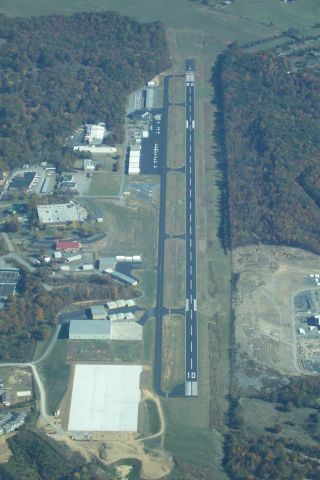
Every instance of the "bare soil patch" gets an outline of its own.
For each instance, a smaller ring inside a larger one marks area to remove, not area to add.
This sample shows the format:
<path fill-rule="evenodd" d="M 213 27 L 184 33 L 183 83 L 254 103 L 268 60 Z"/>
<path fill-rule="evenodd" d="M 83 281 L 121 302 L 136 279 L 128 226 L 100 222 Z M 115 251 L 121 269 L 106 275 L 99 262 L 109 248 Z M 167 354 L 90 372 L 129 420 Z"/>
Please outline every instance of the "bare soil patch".
<path fill-rule="evenodd" d="M 271 375 L 284 374 L 293 375 L 298 373 L 294 367 L 295 348 L 293 343 L 290 304 L 290 296 L 295 292 L 304 288 L 308 288 L 307 276 L 310 271 L 320 269 L 320 257 L 316 255 L 299 249 L 286 247 L 260 246 L 238 248 L 233 253 L 233 269 L 235 286 L 233 298 L 233 303 L 235 319 L 235 339 L 238 364 L 236 370 L 236 375 L 239 386 L 246 389 L 251 386 L 258 387 L 263 379 Z"/>

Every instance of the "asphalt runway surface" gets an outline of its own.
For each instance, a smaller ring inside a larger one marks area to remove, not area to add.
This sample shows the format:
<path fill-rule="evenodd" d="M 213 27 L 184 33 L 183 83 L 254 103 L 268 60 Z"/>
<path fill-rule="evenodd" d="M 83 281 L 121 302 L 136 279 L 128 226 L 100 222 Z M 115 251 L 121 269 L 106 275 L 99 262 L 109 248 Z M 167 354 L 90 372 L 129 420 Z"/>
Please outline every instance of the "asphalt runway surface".
<path fill-rule="evenodd" d="M 195 150 L 195 82 L 194 73 L 195 65 L 193 60 L 186 60 L 185 105 L 186 134 L 185 141 L 185 178 L 186 182 L 185 186 L 186 212 L 185 250 L 186 256 L 186 294 L 185 317 L 185 326 L 186 330 L 185 339 L 186 343 L 185 347 L 186 371 L 186 390 L 185 392 L 187 396 L 197 396 L 198 366 L 198 334 L 197 311 L 197 289 L 196 266 L 196 195 Z"/>
<path fill-rule="evenodd" d="M 195 128 L 194 89 L 194 69 L 195 65 L 193 60 L 186 60 L 185 90 L 185 103 L 186 121 L 185 131 L 186 153 L 185 165 L 186 197 L 185 239 L 186 257 L 186 292 L 185 307 L 170 313 L 179 313 L 185 316 L 185 383 L 174 388 L 171 393 L 167 394 L 162 390 L 161 382 L 162 374 L 162 342 L 163 316 L 169 313 L 168 309 L 164 307 L 164 287 L 165 247 L 166 233 L 165 229 L 166 217 L 166 204 L 167 146 L 169 98 L 169 86 L 170 76 L 165 77 L 164 82 L 163 108 L 161 122 L 161 135 L 158 139 L 161 143 L 159 163 L 159 173 L 161 174 L 160 191 L 159 229 L 158 250 L 157 293 L 157 301 L 155 310 L 156 322 L 155 363 L 154 377 L 155 389 L 159 395 L 178 396 L 184 396 L 189 397 L 198 395 L 198 338 L 197 309 L 196 255 L 196 210 L 195 161 L 195 141 L 194 132 Z"/>

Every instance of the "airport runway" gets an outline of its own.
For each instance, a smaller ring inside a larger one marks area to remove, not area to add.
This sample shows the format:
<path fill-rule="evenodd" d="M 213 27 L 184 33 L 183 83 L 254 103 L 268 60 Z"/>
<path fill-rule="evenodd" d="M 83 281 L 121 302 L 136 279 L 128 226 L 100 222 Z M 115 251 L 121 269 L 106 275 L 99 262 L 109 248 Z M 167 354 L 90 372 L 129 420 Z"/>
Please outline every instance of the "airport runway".
<path fill-rule="evenodd" d="M 185 339 L 186 343 L 185 348 L 186 373 L 185 396 L 198 396 L 198 336 L 197 313 L 197 289 L 196 266 L 196 183 L 195 152 L 195 110 L 194 106 L 195 100 L 195 65 L 194 60 L 186 60 L 185 95 L 185 118 L 186 122 L 185 153 L 185 167 L 186 223 L 185 242 L 186 264 L 186 293 L 185 316 L 185 324 L 186 332 Z"/>
<path fill-rule="evenodd" d="M 177 310 L 179 314 L 185 315 L 185 383 L 178 386 L 167 396 L 193 397 L 198 395 L 198 352 L 197 299 L 196 266 L 196 215 L 195 154 L 195 121 L 194 102 L 195 98 L 194 71 L 195 64 L 193 60 L 186 60 L 185 87 L 185 142 L 186 148 L 185 169 L 185 191 L 186 205 L 185 220 L 186 282 L 186 292 L 185 307 Z M 170 312 L 164 306 L 164 270 L 165 266 L 166 214 L 167 164 L 167 146 L 168 112 L 170 106 L 169 97 L 169 87 L 170 75 L 164 78 L 164 90 L 160 140 L 161 144 L 159 149 L 160 155 L 160 172 L 161 176 L 160 185 L 160 200 L 159 223 L 157 285 L 157 299 L 155 311 L 156 323 L 155 356 L 154 382 L 156 392 L 160 395 L 166 395 L 161 386 L 162 370 L 162 340 L 163 316 Z"/>

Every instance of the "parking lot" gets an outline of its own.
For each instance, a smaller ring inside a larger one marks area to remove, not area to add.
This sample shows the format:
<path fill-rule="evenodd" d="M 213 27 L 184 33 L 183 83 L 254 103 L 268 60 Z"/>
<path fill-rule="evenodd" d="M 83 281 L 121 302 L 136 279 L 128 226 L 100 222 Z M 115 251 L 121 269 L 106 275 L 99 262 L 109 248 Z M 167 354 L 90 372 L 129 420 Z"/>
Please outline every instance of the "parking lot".
<path fill-rule="evenodd" d="M 162 144 L 162 109 L 157 109 L 152 111 L 150 115 L 148 128 L 149 132 L 149 137 L 142 140 L 141 147 L 141 153 L 140 168 L 141 174 L 145 174 L 149 175 L 156 174 L 160 174 L 162 167 L 162 157 L 163 153 Z"/>

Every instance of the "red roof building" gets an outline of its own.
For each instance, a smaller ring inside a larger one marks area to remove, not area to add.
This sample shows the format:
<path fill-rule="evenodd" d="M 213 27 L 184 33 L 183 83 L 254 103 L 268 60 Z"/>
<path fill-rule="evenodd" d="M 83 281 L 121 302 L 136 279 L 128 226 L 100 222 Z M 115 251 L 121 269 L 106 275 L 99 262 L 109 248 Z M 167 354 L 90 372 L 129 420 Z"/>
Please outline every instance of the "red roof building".
<path fill-rule="evenodd" d="M 55 246 L 56 250 L 77 250 L 81 248 L 81 246 L 80 242 L 76 241 L 57 241 Z"/>

